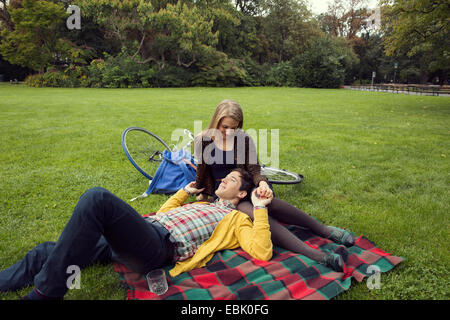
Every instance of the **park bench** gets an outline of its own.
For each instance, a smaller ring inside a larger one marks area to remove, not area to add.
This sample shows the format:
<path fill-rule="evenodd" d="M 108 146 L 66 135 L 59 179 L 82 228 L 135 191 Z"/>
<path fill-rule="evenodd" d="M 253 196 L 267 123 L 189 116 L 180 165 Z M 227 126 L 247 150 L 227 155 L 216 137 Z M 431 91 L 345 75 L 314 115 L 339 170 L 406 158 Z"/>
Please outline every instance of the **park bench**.
<path fill-rule="evenodd" d="M 402 93 L 414 94 L 427 95 L 434 95 L 438 96 L 444 94 L 450 95 L 450 85 L 431 85 L 409 84 L 392 84 L 388 83 L 386 84 L 362 85 L 351 85 L 350 88 L 356 90 L 376 91 Z"/>

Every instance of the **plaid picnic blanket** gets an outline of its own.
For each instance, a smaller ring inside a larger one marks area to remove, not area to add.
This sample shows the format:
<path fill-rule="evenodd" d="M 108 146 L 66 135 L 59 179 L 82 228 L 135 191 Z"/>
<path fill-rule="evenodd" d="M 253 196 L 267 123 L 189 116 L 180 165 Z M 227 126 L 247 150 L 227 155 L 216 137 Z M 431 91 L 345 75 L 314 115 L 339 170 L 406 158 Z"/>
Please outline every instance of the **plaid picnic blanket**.
<path fill-rule="evenodd" d="M 387 272 L 405 259 L 401 257 L 393 256 L 378 248 L 373 243 L 363 236 L 357 238 L 354 246 L 348 248 L 313 234 L 299 226 L 286 226 L 290 231 L 311 247 L 338 253 L 342 256 L 345 262 L 344 273 L 339 273 L 302 255 L 297 254 L 275 246 L 273 257 L 269 262 L 254 259 L 242 249 L 226 250 L 215 253 L 214 257 L 204 267 L 185 272 L 175 277 L 170 277 L 168 271 L 174 266 L 169 266 L 165 268 L 169 285 L 168 291 L 164 295 L 159 296 L 149 291 L 145 275 L 134 273 L 121 264 L 115 263 L 114 270 L 118 272 L 122 284 L 128 288 L 128 300 L 154 299 L 181 300 L 200 300 L 221 299 L 246 300 L 281 299 L 285 300 L 296 299 L 312 299 L 316 300 L 329 299 L 350 288 L 352 277 L 360 282 L 367 276 L 373 275 L 377 272 Z"/>

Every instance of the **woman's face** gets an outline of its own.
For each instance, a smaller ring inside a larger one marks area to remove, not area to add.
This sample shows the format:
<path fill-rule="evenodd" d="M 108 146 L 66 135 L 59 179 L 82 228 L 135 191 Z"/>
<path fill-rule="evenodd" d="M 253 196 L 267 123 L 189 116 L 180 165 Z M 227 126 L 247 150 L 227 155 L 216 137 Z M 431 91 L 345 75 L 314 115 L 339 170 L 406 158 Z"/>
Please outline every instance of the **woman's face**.
<path fill-rule="evenodd" d="M 223 138 L 232 137 L 234 134 L 239 124 L 237 121 L 230 117 L 225 117 L 220 120 L 220 121 L 217 128 L 221 133 Z"/>

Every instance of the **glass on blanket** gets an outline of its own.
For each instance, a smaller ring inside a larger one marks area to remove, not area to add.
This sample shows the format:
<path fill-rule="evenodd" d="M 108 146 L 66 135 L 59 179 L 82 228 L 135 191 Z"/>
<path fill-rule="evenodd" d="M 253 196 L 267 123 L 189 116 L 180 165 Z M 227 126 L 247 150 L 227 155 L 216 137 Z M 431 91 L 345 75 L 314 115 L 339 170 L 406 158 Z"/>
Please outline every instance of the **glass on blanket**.
<path fill-rule="evenodd" d="M 158 295 L 161 295 L 165 293 L 168 289 L 168 285 L 164 269 L 157 269 L 150 271 L 146 276 L 146 277 L 148 285 L 150 291 Z"/>

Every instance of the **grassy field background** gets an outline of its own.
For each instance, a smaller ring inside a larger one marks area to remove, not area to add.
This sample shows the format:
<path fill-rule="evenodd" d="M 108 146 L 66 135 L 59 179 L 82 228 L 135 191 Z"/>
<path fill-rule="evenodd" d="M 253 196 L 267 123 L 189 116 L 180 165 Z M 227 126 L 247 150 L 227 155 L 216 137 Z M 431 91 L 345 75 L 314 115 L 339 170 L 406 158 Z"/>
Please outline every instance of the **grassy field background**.
<path fill-rule="evenodd" d="M 229 98 L 239 101 L 244 111 L 244 129 L 279 129 L 280 143 L 280 167 L 304 174 L 305 180 L 296 186 L 274 186 L 277 196 L 301 208 L 326 224 L 345 227 L 358 235 L 363 234 L 385 251 L 407 258 L 405 262 L 381 277 L 381 289 L 369 290 L 364 282 L 356 283 L 337 299 L 449 299 L 449 218 L 450 98 L 339 90 L 285 88 L 95 89 L 30 88 L 20 85 L 0 84 L 0 131 L 2 151 L 0 155 L 0 269 L 4 269 L 20 259 L 37 244 L 48 240 L 56 241 L 69 218 L 80 195 L 90 187 L 103 186 L 124 199 L 130 199 L 146 190 L 147 182 L 131 165 L 122 151 L 120 137 L 123 130 L 130 126 L 139 126 L 152 130 L 168 142 L 175 127 L 193 130 L 194 120 L 201 120 L 206 127 L 216 106 L 222 99 Z M 118 277 L 110 265 L 96 265 L 82 271 L 80 290 L 70 290 L 65 299 L 126 299 L 126 290 L 120 287 Z M 168 196 L 154 195 L 132 205 L 142 214 L 154 211 L 166 200 Z M 0 299 L 15 299 L 32 288 L 26 288 L 17 292 L 1 293 Z"/>

